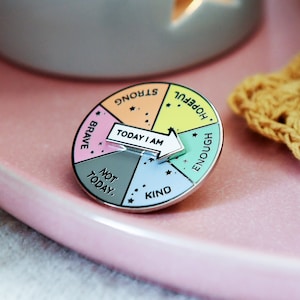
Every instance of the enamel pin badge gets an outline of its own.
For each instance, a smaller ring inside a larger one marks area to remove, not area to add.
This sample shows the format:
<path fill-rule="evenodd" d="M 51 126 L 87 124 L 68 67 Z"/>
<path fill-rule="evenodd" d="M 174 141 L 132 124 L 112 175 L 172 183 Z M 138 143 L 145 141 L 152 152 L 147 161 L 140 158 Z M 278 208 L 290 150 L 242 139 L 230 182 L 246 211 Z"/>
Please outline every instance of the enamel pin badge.
<path fill-rule="evenodd" d="M 158 82 L 151 82 L 134 85 L 117 92 L 100 102 L 87 116 L 78 130 L 74 140 L 72 152 L 72 162 L 75 174 L 82 188 L 97 201 L 118 209 L 131 212 L 147 212 L 157 210 L 168 206 L 177 203 L 196 190 L 211 171 L 216 163 L 221 152 L 223 141 L 223 130 L 220 118 L 216 110 L 208 100 L 198 93 L 186 87 L 174 83 Z"/>

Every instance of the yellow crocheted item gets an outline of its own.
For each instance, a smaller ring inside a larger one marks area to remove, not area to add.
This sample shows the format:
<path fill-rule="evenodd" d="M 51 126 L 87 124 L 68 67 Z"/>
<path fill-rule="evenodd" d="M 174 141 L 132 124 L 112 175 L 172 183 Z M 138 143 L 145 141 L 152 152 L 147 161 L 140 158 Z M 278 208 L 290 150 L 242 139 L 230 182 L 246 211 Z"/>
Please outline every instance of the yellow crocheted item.
<path fill-rule="evenodd" d="M 280 72 L 264 75 L 259 74 L 248 78 L 241 83 L 233 92 L 228 99 L 228 104 L 235 113 L 245 118 L 250 128 L 255 131 L 277 142 L 285 143 L 297 159 L 300 159 L 300 53 Z"/>

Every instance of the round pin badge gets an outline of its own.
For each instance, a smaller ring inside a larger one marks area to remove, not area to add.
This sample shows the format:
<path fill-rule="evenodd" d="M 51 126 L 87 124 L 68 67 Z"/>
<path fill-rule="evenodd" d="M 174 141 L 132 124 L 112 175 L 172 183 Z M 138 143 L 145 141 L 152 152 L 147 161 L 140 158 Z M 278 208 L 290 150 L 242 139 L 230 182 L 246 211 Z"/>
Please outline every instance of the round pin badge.
<path fill-rule="evenodd" d="M 98 202 L 129 212 L 145 212 L 157 210 L 176 203 L 195 191 L 211 171 L 216 163 L 221 152 L 223 141 L 223 130 L 220 118 L 215 108 L 205 97 L 191 89 L 174 83 L 158 82 L 150 82 L 131 86 L 117 92 L 100 102 L 86 117 L 79 128 L 74 140 L 72 152 L 72 164 L 78 180 L 83 189 Z"/>

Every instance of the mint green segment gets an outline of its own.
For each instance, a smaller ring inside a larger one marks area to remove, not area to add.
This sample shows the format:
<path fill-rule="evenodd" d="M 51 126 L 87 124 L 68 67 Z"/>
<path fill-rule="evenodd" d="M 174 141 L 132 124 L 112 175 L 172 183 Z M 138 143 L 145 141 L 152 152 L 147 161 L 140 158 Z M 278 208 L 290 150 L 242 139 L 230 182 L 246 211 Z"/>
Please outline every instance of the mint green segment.
<path fill-rule="evenodd" d="M 204 127 L 196 128 L 183 133 L 179 134 L 179 137 L 185 148 L 186 153 L 176 158 L 170 160 L 170 163 L 178 169 L 196 184 L 203 180 L 207 174 L 213 166 L 219 154 L 221 146 L 220 144 L 222 132 L 220 127 L 218 123 Z"/>

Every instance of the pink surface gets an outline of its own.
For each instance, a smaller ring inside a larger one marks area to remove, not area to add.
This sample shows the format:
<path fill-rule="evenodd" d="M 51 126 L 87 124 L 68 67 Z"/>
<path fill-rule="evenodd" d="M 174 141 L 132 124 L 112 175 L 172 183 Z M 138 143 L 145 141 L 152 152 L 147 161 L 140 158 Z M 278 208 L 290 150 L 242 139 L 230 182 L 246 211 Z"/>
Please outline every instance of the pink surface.
<path fill-rule="evenodd" d="M 300 299 L 300 241 L 299 237 L 300 219 L 300 164 L 283 145 L 276 144 L 248 130 L 244 121 L 234 116 L 227 106 L 226 99 L 235 86 L 245 77 L 257 73 L 275 71 L 287 63 L 300 49 L 300 1 L 266 1 L 265 20 L 256 33 L 238 48 L 214 61 L 183 72 L 157 77 L 152 80 L 175 82 L 191 87 L 206 96 L 218 110 L 223 120 L 225 139 L 223 153 L 213 173 L 198 191 L 179 204 L 159 212 L 145 215 L 135 215 L 118 212 L 93 202 L 78 186 L 71 165 L 71 150 L 73 138 L 82 120 L 99 101 L 119 89 L 137 82 L 99 82 L 75 81 L 44 76 L 27 72 L 1 60 L 0 65 L 1 136 L 0 145 L 0 206 L 24 222 L 53 239 L 74 249 L 92 258 L 123 270 L 184 291 L 224 298 L 263 299 Z"/>

